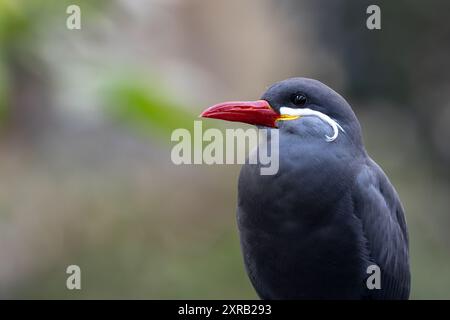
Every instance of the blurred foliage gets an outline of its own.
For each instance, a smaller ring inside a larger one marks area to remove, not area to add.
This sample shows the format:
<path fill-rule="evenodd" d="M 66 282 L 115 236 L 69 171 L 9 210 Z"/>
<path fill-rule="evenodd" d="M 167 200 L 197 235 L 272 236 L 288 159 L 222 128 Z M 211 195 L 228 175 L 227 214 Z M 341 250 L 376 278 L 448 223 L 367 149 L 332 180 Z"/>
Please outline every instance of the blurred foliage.
<path fill-rule="evenodd" d="M 133 129 L 147 134 L 156 133 L 166 136 L 171 134 L 174 129 L 181 128 L 192 130 L 193 126 L 192 122 L 196 116 L 187 108 L 173 101 L 168 92 L 158 84 L 154 82 L 150 84 L 129 79 L 125 77 L 109 87 L 104 95 L 107 107 L 106 111 L 115 119 Z"/>
<path fill-rule="evenodd" d="M 22 0 L 0 0 L 0 45 L 9 50 L 14 50 L 19 48 L 17 46 L 29 46 L 37 40 L 33 37 L 42 27 L 50 25 L 56 21 L 65 23 L 66 13 L 66 9 L 69 4 L 74 4 L 83 5 L 83 14 L 88 14 L 94 9 L 98 9 L 104 1 L 94 1 L 80 0 L 76 1 L 62 0 L 36 0 L 32 1 Z"/>
<path fill-rule="evenodd" d="M 65 26 L 67 16 L 66 9 L 69 4 L 83 5 L 82 16 L 83 21 L 93 18 L 98 11 L 108 1 L 102 0 L 97 1 L 81 0 L 74 1 L 66 0 L 0 0 L 0 124 L 14 113 L 7 109 L 23 107 L 21 103 L 16 103 L 15 93 L 21 92 L 20 87 L 29 89 L 30 84 L 37 91 L 50 91 L 45 83 L 42 89 L 33 84 L 34 79 L 29 79 L 31 75 L 48 76 L 47 67 L 38 56 L 41 45 L 47 34 L 51 33 L 53 26 Z M 26 115 L 16 111 L 14 117 L 36 118 L 31 112 L 38 108 L 27 108 L 25 105 Z M 39 107 L 43 109 L 49 109 L 47 105 Z M 35 95 L 40 93 L 34 91 Z M 27 125 L 26 121 L 22 121 Z"/>
<path fill-rule="evenodd" d="M 10 48 L 13 42 L 20 41 L 27 33 L 33 20 L 29 15 L 27 16 L 26 12 L 29 8 L 27 5 L 26 9 L 23 5 L 23 1 L 7 0 L 0 0 L 0 47 L 5 48 Z M 31 3 L 33 4 L 29 7 L 33 7 L 38 1 Z"/>
<path fill-rule="evenodd" d="M 0 63 L 0 128 L 3 126 L 7 118 L 7 98 L 8 90 L 6 77 L 6 70 L 4 69 L 4 65 Z"/>
<path fill-rule="evenodd" d="M 42 298 L 42 292 L 47 292 L 46 298 L 55 299 L 124 299 L 237 299 L 253 299 L 257 298 L 242 267 L 242 260 L 240 254 L 236 249 L 239 245 L 235 235 L 223 234 L 212 245 L 205 245 L 191 240 L 186 243 L 180 243 L 175 250 L 166 249 L 161 251 L 161 244 L 142 240 L 138 243 L 134 241 L 133 236 L 129 237 L 129 230 L 125 230 L 128 235 L 126 239 L 119 234 L 112 234 L 100 246 L 90 244 L 84 249 L 77 252 L 72 251 L 71 255 L 53 264 L 52 268 L 36 276 L 13 294 L 21 298 L 37 299 Z M 83 272 L 83 285 L 82 290 L 78 291 L 61 290 L 61 283 L 65 283 L 67 275 L 61 271 L 70 265 L 71 261 L 77 261 Z"/>

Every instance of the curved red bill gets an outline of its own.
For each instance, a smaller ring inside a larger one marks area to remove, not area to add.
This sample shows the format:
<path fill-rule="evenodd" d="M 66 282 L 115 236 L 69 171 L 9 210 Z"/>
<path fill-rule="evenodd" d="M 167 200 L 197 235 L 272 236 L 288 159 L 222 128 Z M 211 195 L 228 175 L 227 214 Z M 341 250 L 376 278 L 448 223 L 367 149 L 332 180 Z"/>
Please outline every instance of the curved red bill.
<path fill-rule="evenodd" d="M 201 113 L 200 117 L 211 118 L 237 122 L 241 122 L 254 125 L 260 125 L 270 127 L 276 127 L 276 120 L 281 116 L 274 111 L 266 100 L 257 100 L 255 101 L 232 101 L 220 103 L 212 106 L 208 108 Z"/>

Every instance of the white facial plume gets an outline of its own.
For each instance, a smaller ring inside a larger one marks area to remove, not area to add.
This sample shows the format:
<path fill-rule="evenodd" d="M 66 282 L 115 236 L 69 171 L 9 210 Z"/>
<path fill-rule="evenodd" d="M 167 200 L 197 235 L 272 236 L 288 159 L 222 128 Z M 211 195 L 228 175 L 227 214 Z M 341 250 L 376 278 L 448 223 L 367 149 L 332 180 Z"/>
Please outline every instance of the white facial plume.
<path fill-rule="evenodd" d="M 330 125 L 333 130 L 333 134 L 331 137 L 327 135 L 325 136 L 327 141 L 330 142 L 334 141 L 338 136 L 339 130 L 345 132 L 343 128 L 336 121 L 325 114 L 308 108 L 299 109 L 295 109 L 286 107 L 280 107 L 280 114 L 282 115 L 297 116 L 301 117 L 306 116 L 315 116 L 319 118 L 325 122 Z"/>

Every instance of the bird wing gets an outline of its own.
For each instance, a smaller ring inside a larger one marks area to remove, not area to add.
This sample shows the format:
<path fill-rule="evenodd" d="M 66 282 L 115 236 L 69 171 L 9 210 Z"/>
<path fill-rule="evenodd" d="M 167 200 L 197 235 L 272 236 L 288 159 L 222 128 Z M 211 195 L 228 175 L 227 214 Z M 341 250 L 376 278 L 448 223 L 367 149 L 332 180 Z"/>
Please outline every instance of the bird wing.
<path fill-rule="evenodd" d="M 369 158 L 366 163 L 362 165 L 356 178 L 353 193 L 354 212 L 361 223 L 364 235 L 367 241 L 367 247 L 370 253 L 371 260 L 380 268 L 381 280 L 381 290 L 368 290 L 368 298 L 383 299 L 408 299 L 410 289 L 410 279 L 407 228 L 403 208 L 397 193 L 385 174 L 375 162 Z"/>

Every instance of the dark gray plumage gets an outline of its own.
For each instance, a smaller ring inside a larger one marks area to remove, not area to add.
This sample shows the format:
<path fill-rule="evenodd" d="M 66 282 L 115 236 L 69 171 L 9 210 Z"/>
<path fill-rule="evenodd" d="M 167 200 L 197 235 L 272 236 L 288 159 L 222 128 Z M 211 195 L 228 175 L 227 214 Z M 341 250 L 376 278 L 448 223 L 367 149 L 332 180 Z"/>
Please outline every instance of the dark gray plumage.
<path fill-rule="evenodd" d="M 275 84 L 262 96 L 277 113 L 281 107 L 298 108 L 291 98 L 300 92 L 308 98 L 303 108 L 315 110 L 327 115 L 338 122 L 345 132 L 340 132 L 336 140 L 329 142 L 323 137 L 332 133 L 329 124 L 316 117 L 303 117 L 288 121 L 278 121 L 280 144 L 279 153 L 280 165 L 279 172 L 272 176 L 260 175 L 260 165 L 243 165 L 239 179 L 238 204 L 237 214 L 242 250 L 247 271 L 253 285 L 261 298 L 268 299 L 407 299 L 410 291 L 410 279 L 407 229 L 402 205 L 395 190 L 382 170 L 366 153 L 362 140 L 360 125 L 350 106 L 339 94 L 318 81 L 304 78 L 293 78 Z M 381 270 L 381 289 L 369 290 L 366 285 L 367 266 L 377 264 Z"/>

